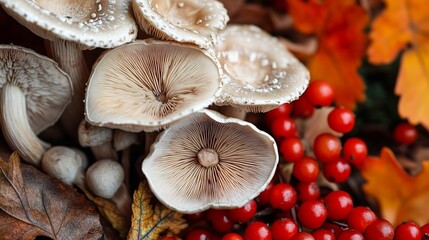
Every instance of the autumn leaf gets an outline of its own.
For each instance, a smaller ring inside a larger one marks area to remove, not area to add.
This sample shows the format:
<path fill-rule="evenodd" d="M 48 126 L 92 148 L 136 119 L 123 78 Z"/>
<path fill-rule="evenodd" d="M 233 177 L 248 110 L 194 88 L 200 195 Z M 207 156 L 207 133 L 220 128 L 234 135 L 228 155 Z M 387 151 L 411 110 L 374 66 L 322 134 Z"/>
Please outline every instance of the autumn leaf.
<path fill-rule="evenodd" d="M 322 79 L 328 81 L 334 87 L 336 104 L 350 108 L 354 108 L 357 102 L 365 100 L 365 84 L 358 72 L 362 59 L 365 54 L 367 38 L 363 31 L 368 21 L 366 11 L 353 0 L 328 0 L 324 1 L 312 0 L 289 0 L 288 3 L 289 12 L 294 20 L 294 27 L 299 31 L 305 34 L 313 34 L 317 36 L 319 40 L 319 44 L 317 52 L 309 59 L 308 66 L 312 79 Z"/>
<path fill-rule="evenodd" d="M 423 162 L 422 170 L 417 176 L 411 176 L 407 174 L 398 162 L 395 156 L 391 150 L 387 148 L 383 148 L 379 157 L 370 157 L 366 159 L 361 169 L 361 174 L 367 182 L 363 185 L 363 189 L 366 194 L 373 197 L 379 201 L 382 217 L 395 225 L 407 220 L 411 220 L 421 225 L 426 224 L 429 220 L 428 212 L 429 212 L 429 181 L 429 162 Z"/>
<path fill-rule="evenodd" d="M 371 43 L 368 49 L 368 57 L 370 62 L 376 64 L 384 64 L 389 63 L 395 59 L 399 53 L 405 50 L 402 56 L 400 70 L 395 89 L 395 93 L 400 95 L 400 99 L 398 109 L 400 116 L 408 119 L 410 123 L 415 124 L 422 123 L 429 130 L 429 108 L 426 106 L 429 101 L 429 61 L 429 13 L 426 0 L 386 0 L 386 9 L 372 22 L 370 36 Z"/>
<path fill-rule="evenodd" d="M 33 239 L 37 236 L 45 236 L 56 240 L 67 239 L 110 239 L 103 232 L 103 228 L 100 222 L 100 217 L 95 208 L 87 201 L 85 197 L 70 186 L 66 185 L 61 182 L 42 173 L 33 167 L 25 164 L 20 165 L 19 157 L 17 153 L 13 153 L 7 162 L 0 158 L 0 234 L 2 240 L 28 240 Z"/>
<path fill-rule="evenodd" d="M 131 228 L 128 235 L 128 240 L 157 239 L 159 238 L 161 234 L 168 231 L 174 234 L 178 234 L 182 230 L 187 227 L 183 215 L 170 209 L 159 203 L 155 205 L 152 205 L 153 196 L 147 183 L 140 183 L 138 189 L 134 194 L 134 198 L 132 206 L 133 215 L 131 221 Z"/>

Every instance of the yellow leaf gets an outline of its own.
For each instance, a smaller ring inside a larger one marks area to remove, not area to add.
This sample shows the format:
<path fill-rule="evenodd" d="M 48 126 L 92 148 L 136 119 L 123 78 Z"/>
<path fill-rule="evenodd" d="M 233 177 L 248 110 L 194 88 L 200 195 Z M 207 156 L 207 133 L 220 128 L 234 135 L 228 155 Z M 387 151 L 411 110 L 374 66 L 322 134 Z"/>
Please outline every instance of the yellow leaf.
<path fill-rule="evenodd" d="M 159 203 L 152 205 L 153 196 L 146 182 L 141 182 L 137 190 L 134 194 L 134 198 L 132 206 L 132 211 L 133 211 L 130 230 L 128 234 L 128 240 L 158 239 L 162 233 L 170 232 L 176 235 L 187 226 L 182 214 L 169 209 L 163 205 Z"/>
<path fill-rule="evenodd" d="M 375 198 L 379 201 L 382 217 L 390 222 L 394 225 L 397 225 L 404 221 L 410 220 L 422 225 L 429 222 L 429 205 L 427 204 L 429 200 L 429 162 L 423 162 L 422 171 L 416 176 L 411 176 L 407 174 L 398 162 L 392 151 L 387 148 L 383 148 L 379 157 L 368 157 L 361 168 L 361 173 L 367 182 L 363 185 L 363 189 L 366 194 Z"/>

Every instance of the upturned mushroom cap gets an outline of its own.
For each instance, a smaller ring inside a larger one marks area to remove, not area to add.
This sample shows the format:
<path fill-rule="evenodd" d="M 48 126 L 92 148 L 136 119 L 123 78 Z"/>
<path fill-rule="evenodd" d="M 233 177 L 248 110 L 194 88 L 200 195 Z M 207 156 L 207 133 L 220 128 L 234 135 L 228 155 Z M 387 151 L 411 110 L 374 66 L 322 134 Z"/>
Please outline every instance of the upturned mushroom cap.
<path fill-rule="evenodd" d="M 143 30 L 159 39 L 170 40 L 174 40 L 178 42 L 182 42 L 193 43 L 203 48 L 211 47 L 216 38 L 218 31 L 224 29 L 229 19 L 227 12 L 222 3 L 215 0 L 132 0 L 134 12 L 138 23 Z"/>
<path fill-rule="evenodd" d="M 86 182 L 87 186 L 93 194 L 108 199 L 112 198 L 116 192 L 122 184 L 125 178 L 124 171 L 121 165 L 115 161 L 106 159 L 98 161 L 89 167 L 86 173 Z"/>
<path fill-rule="evenodd" d="M 207 110 L 202 110 L 174 124 L 162 132 L 152 146 L 151 151 L 143 163 L 142 169 L 154 194 L 167 206 L 177 211 L 185 213 L 192 213 L 202 211 L 209 208 L 230 208 L 242 206 L 255 197 L 264 189 L 273 176 L 278 162 L 278 155 L 276 143 L 269 135 L 259 130 L 253 125 L 247 122 L 232 118 L 227 118 L 213 111 Z"/>
<path fill-rule="evenodd" d="M 226 29 L 219 33 L 219 41 L 215 46 L 216 52 L 223 70 L 227 78 L 227 83 L 222 86 L 220 93 L 216 100 L 216 104 L 221 105 L 229 105 L 243 110 L 247 112 L 265 112 L 273 109 L 281 104 L 296 100 L 305 90 L 309 82 L 309 73 L 305 66 L 298 61 L 277 39 L 255 26 L 245 25 L 230 25 Z"/>
<path fill-rule="evenodd" d="M 51 40 L 62 39 L 78 43 L 83 48 L 93 48 L 97 47 L 110 48 L 129 42 L 135 39 L 137 35 L 137 27 L 134 21 L 131 6 L 130 0 L 93 0 L 89 1 L 81 0 L 72 1 L 68 0 L 0 0 L 0 3 L 7 13 L 12 16 L 19 22 L 40 37 Z"/>
<path fill-rule="evenodd" d="M 214 95 L 220 86 L 220 75 L 217 63 L 210 57 L 210 53 L 189 45 L 170 42 L 151 40 L 145 40 L 132 43 L 105 52 L 94 66 L 87 89 L 85 107 L 87 121 L 96 126 L 106 126 L 132 132 L 159 130 L 171 123 L 211 104 L 214 99 Z"/>

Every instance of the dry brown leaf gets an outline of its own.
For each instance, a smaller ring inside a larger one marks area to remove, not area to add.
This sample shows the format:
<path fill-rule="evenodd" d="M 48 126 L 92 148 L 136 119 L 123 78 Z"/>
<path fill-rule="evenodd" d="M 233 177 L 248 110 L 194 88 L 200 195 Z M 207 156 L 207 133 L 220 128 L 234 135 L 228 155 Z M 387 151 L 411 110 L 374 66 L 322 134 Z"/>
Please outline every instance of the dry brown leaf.
<path fill-rule="evenodd" d="M 128 240 L 158 239 L 161 233 L 170 232 L 176 235 L 187 226 L 182 214 L 169 209 L 163 205 L 159 203 L 155 205 L 152 205 L 153 196 L 147 183 L 140 183 L 137 191 L 135 191 L 132 207 L 133 214 L 131 221 L 131 228 L 128 234 Z"/>
<path fill-rule="evenodd" d="M 13 153 L 7 162 L 0 158 L 0 223 L 0 234 L 2 240 L 28 240 L 33 239 L 37 236 L 45 236 L 56 240 L 67 239 L 108 239 L 111 237 L 105 235 L 98 212 L 86 199 L 83 195 L 78 193 L 75 189 L 61 182 L 42 173 L 33 167 L 25 164 L 20 165 L 19 157 L 17 153 Z"/>

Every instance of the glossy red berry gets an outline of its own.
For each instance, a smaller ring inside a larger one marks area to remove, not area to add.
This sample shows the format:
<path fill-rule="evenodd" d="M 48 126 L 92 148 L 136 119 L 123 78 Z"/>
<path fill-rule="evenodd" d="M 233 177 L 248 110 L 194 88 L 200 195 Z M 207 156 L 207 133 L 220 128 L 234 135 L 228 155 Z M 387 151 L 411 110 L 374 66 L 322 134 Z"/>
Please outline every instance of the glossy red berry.
<path fill-rule="evenodd" d="M 304 94 L 304 98 L 305 96 L 311 104 L 315 106 L 327 106 L 331 105 L 334 99 L 334 91 L 331 85 L 327 81 L 319 80 L 314 80 L 312 81 L 311 81 L 307 89 Z"/>
<path fill-rule="evenodd" d="M 329 163 L 337 161 L 340 156 L 342 147 L 341 145 L 341 141 L 335 136 L 331 134 L 327 133 L 322 133 L 315 138 L 313 145 L 313 150 L 316 157 L 320 162 L 325 163 Z"/>
<path fill-rule="evenodd" d="M 250 223 L 247 227 L 244 233 L 244 239 L 247 240 L 271 240 L 272 238 L 271 232 L 267 225 L 263 222 L 257 221 Z"/>
<path fill-rule="evenodd" d="M 332 163 L 328 163 L 323 165 L 322 172 L 326 179 L 332 182 L 341 183 L 347 181 L 351 173 L 351 167 L 349 163 L 342 159 L 339 159 L 341 160 Z"/>
<path fill-rule="evenodd" d="M 407 145 L 410 144 L 414 143 L 416 141 L 418 134 L 417 129 L 412 125 L 408 123 L 399 123 L 395 128 L 393 134 L 394 140 L 398 143 Z"/>
<path fill-rule="evenodd" d="M 328 211 L 328 218 L 332 220 L 343 220 L 347 219 L 348 215 L 352 211 L 353 207 L 353 201 L 350 195 L 346 192 L 341 190 L 336 190 L 338 191 L 333 191 L 328 194 L 327 195 L 324 199 L 324 201 Z"/>
<path fill-rule="evenodd" d="M 176 238 L 171 236 L 166 236 L 164 237 L 158 239 L 160 240 L 176 240 Z"/>
<path fill-rule="evenodd" d="M 288 103 L 284 103 L 278 107 L 266 113 L 265 112 L 264 119 L 267 126 L 271 126 L 271 125 L 274 120 L 275 119 L 279 117 L 285 117 L 290 115 L 292 111 L 292 105 Z"/>
<path fill-rule="evenodd" d="M 347 133 L 351 131 L 354 127 L 355 123 L 355 118 L 354 114 L 351 110 L 344 108 L 340 107 L 338 108 L 334 108 L 328 115 L 328 124 L 332 130 L 342 133 Z"/>
<path fill-rule="evenodd" d="M 242 222 L 240 223 L 246 222 L 252 219 L 255 214 L 257 210 L 257 206 L 256 201 L 252 199 L 248 203 L 243 206 L 242 207 L 233 209 L 227 210 L 227 215 L 230 220 L 237 222 Z"/>
<path fill-rule="evenodd" d="M 271 231 L 273 240 L 289 240 L 293 236 L 298 233 L 298 227 L 296 223 L 292 220 L 288 218 L 282 218 L 273 222 L 271 226 Z"/>
<path fill-rule="evenodd" d="M 407 239 L 408 240 L 421 240 L 423 236 L 420 228 L 416 223 L 412 222 L 403 222 L 395 228 L 394 239 L 397 240 Z"/>
<path fill-rule="evenodd" d="M 325 229 L 319 229 L 315 231 L 312 234 L 315 240 L 334 240 L 336 239 L 334 234 L 330 231 Z"/>
<path fill-rule="evenodd" d="M 284 160 L 288 162 L 295 162 L 303 158 L 304 156 L 304 146 L 302 142 L 299 138 L 295 137 L 291 137 L 284 139 L 280 144 L 279 150 L 282 155 Z"/>
<path fill-rule="evenodd" d="M 318 162 L 310 157 L 306 157 L 294 163 L 292 174 L 301 182 L 312 182 L 316 181 L 319 173 L 319 169 Z"/>
<path fill-rule="evenodd" d="M 340 233 L 337 239 L 338 240 L 365 240 L 364 236 L 359 232 L 355 230 L 352 230 L 348 229 L 350 230 L 345 230 Z"/>
<path fill-rule="evenodd" d="M 341 232 L 347 229 L 348 228 L 343 228 L 336 224 L 328 222 L 325 222 L 322 226 L 322 228 L 327 230 L 333 233 L 336 238 L 338 237 Z"/>
<path fill-rule="evenodd" d="M 426 240 L 429 239 L 429 223 L 428 223 L 424 225 L 420 228 L 421 232 L 423 238 L 421 238 Z"/>
<path fill-rule="evenodd" d="M 206 213 L 204 210 L 203 212 L 199 212 L 191 214 L 185 214 L 185 218 L 188 220 L 193 221 L 198 221 L 204 218 Z"/>
<path fill-rule="evenodd" d="M 207 231 L 203 229 L 192 229 L 186 236 L 186 240 L 211 240 L 210 233 Z"/>
<path fill-rule="evenodd" d="M 210 208 L 207 212 L 207 218 L 212 224 L 214 230 L 222 233 L 230 231 L 233 228 L 234 222 L 228 218 L 227 214 L 227 210 L 211 209 Z"/>
<path fill-rule="evenodd" d="M 279 183 L 275 185 L 274 185 L 272 189 L 271 188 L 270 199 L 270 205 L 274 208 L 281 209 L 285 211 L 289 210 L 294 206 L 297 201 L 297 194 L 293 186 L 287 183 Z"/>
<path fill-rule="evenodd" d="M 356 166 L 360 166 L 364 161 L 366 159 L 367 155 L 368 152 L 366 143 L 359 138 L 350 138 L 348 139 L 347 139 L 343 146 L 343 157 L 350 163 Z"/>
<path fill-rule="evenodd" d="M 320 190 L 319 186 L 317 182 L 308 182 L 310 183 L 299 182 L 296 187 L 296 190 L 298 194 L 298 199 L 301 201 L 316 200 L 319 198 L 320 194 Z"/>
<path fill-rule="evenodd" d="M 325 206 L 321 201 L 315 200 L 311 200 L 309 201 L 304 202 L 299 206 L 298 211 L 298 218 L 302 225 L 310 229 L 314 229 L 318 228 L 323 225 L 328 215 L 327 210 Z"/>
<path fill-rule="evenodd" d="M 296 125 L 293 119 L 289 117 L 279 117 L 274 120 L 271 125 L 271 131 L 274 138 L 279 140 L 284 139 L 290 137 L 294 137 L 296 134 Z"/>
<path fill-rule="evenodd" d="M 314 238 L 310 233 L 304 232 L 300 232 L 298 233 L 291 238 L 291 240 L 314 240 Z"/>
<path fill-rule="evenodd" d="M 366 240 L 392 240 L 394 236 L 394 229 L 391 223 L 390 224 L 387 220 L 381 219 L 380 219 L 371 223 L 366 229 L 364 233 L 364 236 Z"/>
<path fill-rule="evenodd" d="M 299 99 L 293 102 L 293 107 L 292 116 L 295 118 L 300 118 L 298 117 L 306 118 L 310 117 L 314 113 L 315 107 L 304 97 L 300 97 Z"/>
<path fill-rule="evenodd" d="M 228 233 L 224 235 L 221 239 L 222 240 L 244 240 L 243 238 L 240 234 L 236 233 Z"/>
<path fill-rule="evenodd" d="M 270 203 L 270 198 L 271 190 L 274 185 L 271 181 L 264 190 L 264 191 L 261 192 L 258 197 L 258 202 L 260 206 L 266 205 Z"/>
<path fill-rule="evenodd" d="M 347 218 L 347 222 L 349 227 L 361 233 L 363 233 L 368 225 L 377 220 L 377 218 L 375 214 L 370 208 L 361 206 L 359 206 L 352 209 Z"/>

